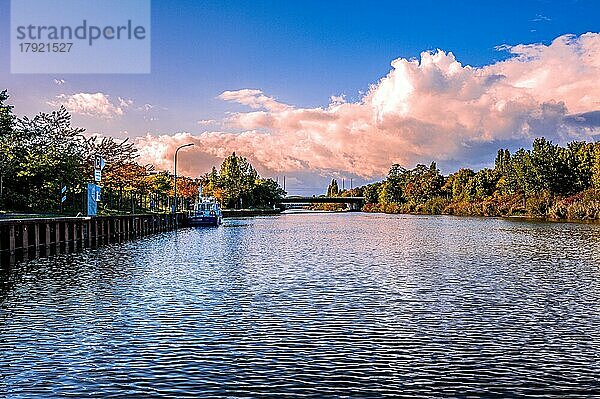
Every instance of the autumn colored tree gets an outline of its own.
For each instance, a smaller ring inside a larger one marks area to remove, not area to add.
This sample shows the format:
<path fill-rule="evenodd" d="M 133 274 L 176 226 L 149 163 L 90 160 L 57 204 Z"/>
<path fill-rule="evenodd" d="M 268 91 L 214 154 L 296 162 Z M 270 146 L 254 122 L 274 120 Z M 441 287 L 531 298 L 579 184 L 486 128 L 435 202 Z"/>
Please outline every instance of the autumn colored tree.
<path fill-rule="evenodd" d="M 200 182 L 185 176 L 183 177 L 178 176 L 177 181 L 177 193 L 178 197 L 187 199 L 194 200 L 198 197 Z M 174 190 L 169 193 L 174 195 Z"/>
<path fill-rule="evenodd" d="M 171 192 L 173 191 L 173 179 L 168 172 L 160 172 L 162 173 L 150 174 L 145 177 L 146 184 L 150 193 L 167 196 Z"/>
<path fill-rule="evenodd" d="M 116 163 L 107 163 L 103 171 L 103 184 L 106 188 L 123 190 L 128 191 L 135 191 L 142 194 L 149 192 L 146 178 L 147 174 L 147 168 L 134 162 L 126 162 L 122 163 L 118 162 Z"/>
<path fill-rule="evenodd" d="M 415 204 L 426 201 L 429 199 L 441 194 L 441 189 L 444 183 L 444 178 L 440 173 L 435 162 L 432 162 L 429 167 L 419 164 L 413 169 L 407 172 L 406 181 L 404 188 L 404 195 L 407 201 Z"/>

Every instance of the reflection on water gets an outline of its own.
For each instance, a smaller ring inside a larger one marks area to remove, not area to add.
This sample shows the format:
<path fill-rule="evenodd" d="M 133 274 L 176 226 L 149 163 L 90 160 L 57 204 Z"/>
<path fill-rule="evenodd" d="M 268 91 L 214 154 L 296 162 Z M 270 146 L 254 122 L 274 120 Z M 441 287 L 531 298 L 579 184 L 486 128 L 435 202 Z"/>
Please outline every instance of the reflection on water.
<path fill-rule="evenodd" d="M 600 392 L 600 225 L 525 222 L 490 219 L 352 214 L 290 214 L 277 217 L 229 220 L 221 228 L 185 229 L 95 250 L 31 262 L 3 271 L 0 295 L 0 394 L 13 398 L 66 396 L 81 397 L 166 397 L 350 396 L 357 397 L 406 396 L 520 396 L 543 397 L 588 396 Z"/>

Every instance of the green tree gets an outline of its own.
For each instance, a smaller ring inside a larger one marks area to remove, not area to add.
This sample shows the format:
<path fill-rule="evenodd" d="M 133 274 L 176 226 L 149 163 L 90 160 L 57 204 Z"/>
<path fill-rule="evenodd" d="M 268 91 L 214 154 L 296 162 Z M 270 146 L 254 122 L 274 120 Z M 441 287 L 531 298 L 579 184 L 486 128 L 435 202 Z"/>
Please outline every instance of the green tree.
<path fill-rule="evenodd" d="M 15 128 L 22 140 L 19 145 L 19 149 L 14 153 L 19 156 L 15 181 L 26 205 L 30 209 L 48 211 L 57 209 L 60 187 L 66 184 L 70 195 L 81 188 L 88 180 L 89 175 L 84 168 L 85 154 L 85 139 L 82 134 L 84 129 L 72 127 L 70 114 L 62 107 L 50 114 L 40 113 L 32 119 L 24 118 L 18 120 Z"/>
<path fill-rule="evenodd" d="M 365 202 L 368 203 L 378 203 L 380 195 L 382 184 L 381 182 L 377 182 L 368 185 L 363 188 L 363 194 L 365 198 Z"/>
<path fill-rule="evenodd" d="M 432 162 L 429 167 L 421 164 L 417 165 L 414 169 L 408 171 L 406 182 L 404 189 L 404 196 L 411 204 L 421 204 L 434 197 L 442 195 L 442 188 L 444 184 L 444 178 L 440 173 L 435 162 Z"/>
<path fill-rule="evenodd" d="M 405 202 L 403 191 L 403 186 L 392 180 L 387 179 L 382 182 L 378 190 L 379 194 L 378 200 L 376 202 L 383 204 L 401 204 Z"/>
<path fill-rule="evenodd" d="M 284 190 L 279 186 L 277 182 L 272 179 L 266 179 L 258 178 L 255 182 L 252 195 L 253 201 L 252 205 L 256 207 L 266 207 L 264 206 L 272 207 L 286 194 Z"/>
<path fill-rule="evenodd" d="M 14 173 L 16 164 L 15 147 L 19 142 L 16 136 L 13 128 L 14 128 L 15 117 L 12 111 L 13 107 L 5 103 L 9 97 L 6 90 L 0 92 L 0 208 L 4 206 L 5 179 Z"/>
<path fill-rule="evenodd" d="M 444 186 L 444 191 L 449 191 L 451 195 L 452 199 L 459 201 L 467 201 L 471 199 L 472 195 L 469 184 L 475 175 L 475 173 L 473 170 L 464 168 L 449 176 Z"/>
<path fill-rule="evenodd" d="M 470 180 L 467 189 L 471 200 L 485 199 L 493 195 L 497 188 L 498 183 L 501 177 L 501 173 L 494 169 L 484 168 L 476 173 Z"/>
<path fill-rule="evenodd" d="M 239 207 L 248 206 L 252 201 L 252 193 L 258 174 L 246 158 L 237 156 L 235 152 L 225 159 L 220 167 L 219 178 L 219 185 L 224 191 L 223 201 L 226 207 Z"/>
<path fill-rule="evenodd" d="M 214 196 L 224 207 L 270 207 L 277 203 L 286 192 L 272 179 L 262 179 L 246 158 L 238 156 L 234 153 L 224 160 L 218 172 L 216 168 L 212 168 L 211 172 L 205 175 L 200 179 L 203 189 L 203 194 L 209 196 Z"/>
<path fill-rule="evenodd" d="M 429 167 L 419 164 L 413 170 L 408 170 L 397 164 L 393 164 L 386 180 L 382 182 L 379 192 L 379 202 L 383 204 L 402 204 L 408 202 L 412 204 L 418 204 L 423 203 L 434 197 L 442 195 L 442 187 L 444 184 L 444 178 L 440 173 L 435 162 L 432 162 Z"/>
<path fill-rule="evenodd" d="M 404 191 L 407 180 L 410 174 L 407 170 L 399 164 L 393 164 L 389 170 L 387 178 L 383 183 L 380 189 L 380 194 L 379 201 L 384 204 L 401 204 L 406 202 L 406 199 L 404 195 Z"/>
<path fill-rule="evenodd" d="M 592 187 L 592 179 L 594 171 L 595 153 L 595 145 L 592 143 L 588 143 L 576 141 L 568 144 L 565 154 L 565 160 L 568 171 L 569 178 L 568 185 L 570 193 L 579 192 Z"/>
<path fill-rule="evenodd" d="M 333 179 L 332 180 L 327 189 L 326 197 L 335 197 L 339 195 L 339 190 L 340 192 L 338 185 L 337 180 Z"/>
<path fill-rule="evenodd" d="M 523 205 L 525 206 L 527 197 L 535 191 L 539 184 L 538 177 L 535 173 L 531 158 L 531 154 L 523 149 L 520 149 L 511 156 L 511 161 L 506 174 L 503 191 L 508 194 L 515 194 L 519 193 L 523 195 Z"/>
<path fill-rule="evenodd" d="M 510 164 L 511 156 L 510 151 L 507 149 L 499 149 L 497 155 L 495 162 L 495 170 L 496 170 L 502 174 L 506 174 L 507 171 Z"/>
<path fill-rule="evenodd" d="M 592 185 L 595 189 L 600 190 L 600 143 L 595 143 L 594 148 L 594 156 L 592 168 L 592 172 L 591 181 Z"/>
<path fill-rule="evenodd" d="M 135 162 L 135 160 L 138 156 L 137 149 L 133 143 L 128 142 L 128 138 L 119 142 L 111 137 L 106 137 L 92 136 L 85 141 L 86 160 L 91 166 L 95 156 L 99 155 L 106 161 L 107 165 L 123 164 Z"/>
<path fill-rule="evenodd" d="M 537 193 L 546 190 L 554 194 L 568 194 L 573 192 L 575 185 L 573 180 L 575 177 L 575 170 L 569 168 L 569 163 L 573 164 L 573 168 L 575 168 L 574 162 L 569 162 L 569 153 L 566 149 L 556 145 L 542 137 L 534 140 L 533 144 L 533 148 L 530 154 L 531 164 L 533 175 L 533 188 Z"/>
<path fill-rule="evenodd" d="M 146 178 L 146 182 L 151 192 L 158 195 L 167 196 L 169 192 L 173 190 L 173 179 L 168 172 L 162 172 L 156 174 L 148 175 Z"/>
<path fill-rule="evenodd" d="M 0 91 L 0 134 L 4 135 L 12 132 L 15 117 L 12 111 L 13 106 L 5 104 L 9 97 L 7 90 Z"/>

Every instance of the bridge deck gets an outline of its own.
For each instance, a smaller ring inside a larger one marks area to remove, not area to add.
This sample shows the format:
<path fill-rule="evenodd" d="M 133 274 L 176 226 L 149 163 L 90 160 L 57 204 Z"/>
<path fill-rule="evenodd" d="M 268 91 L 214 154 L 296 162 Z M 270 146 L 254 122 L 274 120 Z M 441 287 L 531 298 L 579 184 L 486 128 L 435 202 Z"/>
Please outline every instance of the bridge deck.
<path fill-rule="evenodd" d="M 324 203 L 354 203 L 359 204 L 364 202 L 364 197 L 286 197 L 280 200 L 280 204 L 301 204 Z"/>

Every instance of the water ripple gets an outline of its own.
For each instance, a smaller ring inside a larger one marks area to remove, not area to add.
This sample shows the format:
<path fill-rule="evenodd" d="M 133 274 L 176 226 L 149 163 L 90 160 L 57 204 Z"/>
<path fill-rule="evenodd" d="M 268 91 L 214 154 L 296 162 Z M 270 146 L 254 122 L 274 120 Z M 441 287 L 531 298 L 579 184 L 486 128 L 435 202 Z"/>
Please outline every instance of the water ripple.
<path fill-rule="evenodd" d="M 57 397 L 127 398 L 242 397 L 591 397 L 600 393 L 600 226 L 591 224 L 539 223 L 493 219 L 319 213 L 228 221 L 219 229 L 185 229 L 95 250 L 33 261 L 1 271 L 0 290 L 0 395 L 12 398 Z"/>

